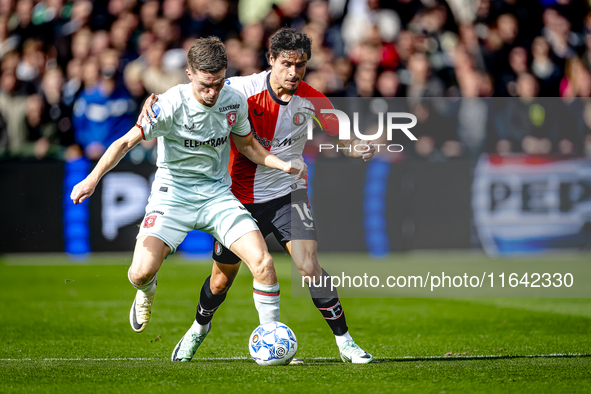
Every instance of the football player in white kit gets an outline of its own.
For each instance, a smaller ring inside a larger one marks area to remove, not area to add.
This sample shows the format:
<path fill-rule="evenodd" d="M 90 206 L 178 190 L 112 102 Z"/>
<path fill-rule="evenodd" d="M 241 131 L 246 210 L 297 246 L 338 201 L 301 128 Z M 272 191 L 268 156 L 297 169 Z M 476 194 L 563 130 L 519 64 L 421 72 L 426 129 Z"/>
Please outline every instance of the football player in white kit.
<path fill-rule="evenodd" d="M 110 146 L 88 177 L 74 187 L 70 197 L 76 205 L 92 195 L 100 179 L 122 159 L 126 153 L 141 141 L 158 137 L 158 167 L 144 218 L 140 228 L 128 276 L 130 281 L 137 291 L 130 313 L 130 323 L 134 331 L 143 332 L 149 320 L 157 283 L 156 275 L 164 260 L 169 254 L 174 253 L 189 231 L 194 229 L 208 232 L 242 259 L 251 270 L 254 278 L 253 294 L 261 323 L 278 320 L 279 314 L 279 287 L 272 259 L 260 231 L 249 213 L 230 191 L 231 180 L 228 170 L 231 140 L 237 149 L 258 164 L 291 174 L 297 174 L 298 179 L 306 175 L 306 166 L 300 159 L 287 163 L 268 152 L 253 137 L 248 120 L 248 109 L 244 95 L 224 84 L 228 58 L 222 42 L 216 37 L 197 39 L 187 54 L 188 67 L 187 74 L 191 83 L 176 86 L 160 96 L 151 121 L 136 125 L 125 135 Z M 200 326 L 194 336 L 204 338 L 210 328 Z"/>
<path fill-rule="evenodd" d="M 307 120 L 311 116 L 319 120 L 325 133 L 335 142 L 348 157 L 370 160 L 376 152 L 373 144 L 356 139 L 349 141 L 338 140 L 338 123 L 333 115 L 321 115 L 320 109 L 334 109 L 326 97 L 302 80 L 311 54 L 311 38 L 293 28 L 282 28 L 271 38 L 268 58 L 271 70 L 249 76 L 229 78 L 226 83 L 243 93 L 248 99 L 250 121 L 256 138 L 263 147 L 284 160 L 301 159 L 307 135 Z M 308 283 L 312 300 L 333 332 L 342 360 L 348 362 L 365 364 L 373 361 L 373 357 L 358 346 L 350 335 L 337 291 L 321 284 L 331 283 L 317 259 L 317 242 L 316 231 L 307 196 L 307 182 L 303 179 L 294 181 L 289 175 L 271 171 L 251 161 L 233 146 L 231 162 L 232 191 L 255 218 L 264 236 L 272 232 L 292 258 L 302 276 L 314 279 L 314 283 Z M 224 246 L 222 240 L 217 239 L 214 244 L 213 258 L 214 264 L 212 274 L 205 282 L 202 288 L 195 323 L 200 327 L 209 326 L 214 313 L 224 300 L 240 266 L 240 257 Z M 202 341 L 191 340 L 193 327 L 184 337 L 184 342 L 192 342 L 189 352 L 176 354 L 176 359 L 187 361 L 191 359 Z M 153 113 L 150 106 L 157 102 L 153 94 L 145 103 L 140 118 L 148 118 L 148 114 Z"/>

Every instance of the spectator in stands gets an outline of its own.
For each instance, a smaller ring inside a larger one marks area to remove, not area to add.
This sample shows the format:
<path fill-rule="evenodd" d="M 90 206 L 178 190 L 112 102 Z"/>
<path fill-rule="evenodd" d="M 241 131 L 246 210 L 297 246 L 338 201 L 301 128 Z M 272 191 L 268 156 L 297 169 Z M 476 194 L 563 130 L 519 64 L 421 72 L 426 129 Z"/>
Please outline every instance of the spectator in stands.
<path fill-rule="evenodd" d="M 431 73 L 431 68 L 427 57 L 424 53 L 418 52 L 412 55 L 411 55 L 408 61 L 408 69 L 410 73 L 410 82 L 407 91 L 408 97 L 416 99 L 413 101 L 421 101 L 417 99 L 427 97 L 442 97 L 444 93 L 444 84 L 439 78 Z"/>
<path fill-rule="evenodd" d="M 25 120 L 27 105 L 27 97 L 18 93 L 18 81 L 13 70 L 4 70 L 0 78 L 0 113 L 6 123 L 6 128 L 8 139 L 8 148 L 10 156 L 16 156 L 20 155 L 23 145 L 27 138 L 27 130 Z"/>
<path fill-rule="evenodd" d="M 144 2 L 141 6 L 139 14 L 140 22 L 140 29 L 143 31 L 151 31 L 153 28 L 155 23 L 158 18 L 158 14 L 160 9 L 160 4 L 158 0 L 149 0 Z M 193 3 L 193 1 L 189 1 L 189 4 Z M 188 32 L 184 32 L 185 34 Z"/>
<path fill-rule="evenodd" d="M 455 146 L 455 140 L 450 140 L 446 147 L 448 153 L 446 156 L 453 156 L 453 153 L 461 151 L 471 158 L 477 158 L 482 151 L 487 141 L 491 118 L 491 102 L 480 98 L 484 76 L 476 70 L 465 69 L 462 73 L 458 73 L 457 77 L 460 93 L 462 99 L 458 101 L 453 113 L 457 121 L 457 134 L 458 142 L 461 142 L 461 146 Z M 443 148 L 444 154 L 447 151 Z"/>
<path fill-rule="evenodd" d="M 235 37 L 236 38 L 230 38 L 224 42 L 226 49 L 228 61 L 228 67 L 226 73 L 227 78 L 239 75 L 238 69 L 241 57 L 242 43 L 239 38 Z"/>
<path fill-rule="evenodd" d="M 202 36 L 203 31 L 207 20 L 208 8 L 210 4 L 210 0 L 187 0 L 187 5 L 188 9 L 180 23 L 182 29 L 182 33 L 184 37 Z"/>
<path fill-rule="evenodd" d="M 377 66 L 371 63 L 367 62 L 358 65 L 355 70 L 352 83 L 347 87 L 347 96 L 352 97 L 375 97 L 375 91 L 377 75 Z"/>
<path fill-rule="evenodd" d="M 398 74 L 391 70 L 383 70 L 378 76 L 376 85 L 377 89 L 379 95 L 383 97 L 398 97 L 402 91 L 401 86 Z"/>
<path fill-rule="evenodd" d="M 582 47 L 583 45 L 582 39 L 576 34 L 571 31 L 571 25 L 569 21 L 554 8 L 547 8 L 544 12 L 543 17 L 544 27 L 542 31 L 544 37 L 549 43 L 552 49 L 554 57 L 559 60 L 559 66 L 563 67 L 566 60 L 576 55 L 575 49 Z"/>
<path fill-rule="evenodd" d="M 63 98 L 64 77 L 60 69 L 55 68 L 46 72 L 42 84 L 42 96 L 44 100 L 44 111 L 42 117 L 43 124 L 41 128 L 40 138 L 35 149 L 35 157 L 40 158 L 49 155 L 56 158 L 72 157 L 80 154 L 74 151 L 74 134 L 72 124 L 72 108 L 64 103 Z"/>
<path fill-rule="evenodd" d="M 19 38 L 14 35 L 9 35 L 8 25 L 9 21 L 9 14 L 0 14 L 0 60 L 7 53 L 14 50 L 18 47 L 19 42 Z"/>
<path fill-rule="evenodd" d="M 528 73 L 523 73 L 518 76 L 516 84 L 516 91 L 520 100 L 512 100 L 507 103 L 503 112 L 500 117 L 503 121 L 497 128 L 499 139 L 497 146 L 498 153 L 507 154 L 513 152 L 522 152 L 528 154 L 546 154 L 557 150 L 557 144 L 560 130 L 557 110 L 552 102 L 537 99 L 539 89 L 537 81 L 534 76 Z"/>
<path fill-rule="evenodd" d="M 146 92 L 160 93 L 185 80 L 182 49 L 197 36 L 219 35 L 226 44 L 229 60 L 228 76 L 252 74 L 268 67 L 265 57 L 267 38 L 281 26 L 288 25 L 305 31 L 313 37 L 313 55 L 308 65 L 310 82 L 328 95 L 360 97 L 383 96 L 409 96 L 411 109 L 420 119 L 419 129 L 443 129 L 451 132 L 424 134 L 418 145 L 421 156 L 438 160 L 452 157 L 460 151 L 454 141 L 462 142 L 461 157 L 478 155 L 481 150 L 496 151 L 497 145 L 508 147 L 504 152 L 523 152 L 522 136 L 496 135 L 500 125 L 488 126 L 486 142 L 482 143 L 482 118 L 471 131 L 468 124 L 470 112 L 485 114 L 482 108 L 469 111 L 462 103 L 462 118 L 440 99 L 440 108 L 428 107 L 426 97 L 455 96 L 475 98 L 515 96 L 523 107 L 525 96 L 517 90 L 535 91 L 537 96 L 563 96 L 564 106 L 555 100 L 553 109 L 563 125 L 555 139 L 549 138 L 552 152 L 583 155 L 585 140 L 591 142 L 586 117 L 591 118 L 591 105 L 584 99 L 591 94 L 591 5 L 582 1 L 529 1 L 483 0 L 473 7 L 466 7 L 463 0 L 395 1 L 363 0 L 338 1 L 316 0 L 292 0 L 268 7 L 254 0 L 248 7 L 261 6 L 262 14 L 242 15 L 245 24 L 240 24 L 234 0 L 112 0 L 103 2 L 87 0 L 0 0 L 0 111 L 6 125 L 9 147 L 20 146 L 24 137 L 26 98 L 20 96 L 39 93 L 44 100 L 41 130 L 46 122 L 55 128 L 55 120 L 47 112 L 69 114 L 77 97 L 104 91 L 95 85 L 110 85 L 100 74 L 103 53 L 114 47 L 119 53 L 118 74 L 126 73 L 125 82 L 133 94 L 130 98 L 137 104 Z M 59 85 L 55 67 L 61 67 L 66 75 L 59 104 L 49 101 L 46 85 Z M 506 108 L 488 107 L 487 120 L 501 123 Z M 29 124 L 34 130 L 36 104 L 33 98 L 30 102 Z M 546 105 L 537 98 L 531 103 Z M 58 124 L 67 120 L 59 115 Z M 453 120 L 462 124 L 451 126 Z M 529 148 L 537 143 L 525 143 Z"/>
<path fill-rule="evenodd" d="M 76 141 L 83 147 L 85 155 L 91 159 L 96 160 L 102 155 L 108 146 L 131 128 L 135 120 L 132 116 L 136 113 L 135 102 L 125 87 L 119 80 L 117 70 L 119 62 L 119 55 L 115 50 L 109 49 L 100 56 L 100 78 L 97 84 L 83 91 L 74 106 L 74 133 Z"/>
<path fill-rule="evenodd" d="M 25 89 L 28 93 L 34 93 L 42 78 L 46 62 L 46 56 L 42 49 L 42 42 L 35 39 L 28 39 L 23 45 L 23 55 L 16 69 L 16 75 L 19 80 L 24 85 Z"/>
<path fill-rule="evenodd" d="M 72 108 L 75 100 L 83 88 L 82 79 L 82 62 L 78 59 L 73 59 L 68 62 L 66 69 L 66 81 L 63 88 L 63 96 L 62 100 L 67 107 Z"/>
<path fill-rule="evenodd" d="M 137 62 L 141 62 L 145 61 L 145 66 L 142 72 L 142 82 L 147 91 L 150 93 L 160 94 L 165 92 L 172 87 L 178 84 L 186 81 L 186 77 L 183 72 L 178 69 L 171 70 L 166 68 L 163 61 L 166 50 L 166 44 L 161 41 L 155 41 L 148 48 L 145 55 L 141 60 L 130 63 L 131 65 Z"/>
<path fill-rule="evenodd" d="M 499 82 L 497 89 L 501 96 L 511 96 L 515 97 L 519 95 L 516 90 L 516 82 L 519 75 L 528 72 L 528 54 L 526 48 L 517 46 L 511 49 L 508 55 L 508 66 L 505 71 L 497 74 Z"/>
<path fill-rule="evenodd" d="M 92 50 L 92 43 L 93 35 L 90 29 L 84 28 L 78 31 L 73 35 L 72 39 L 71 48 L 71 52 L 72 58 L 77 59 L 84 61 L 90 54 Z"/>
<path fill-rule="evenodd" d="M 557 97 L 559 94 L 559 86 L 562 73 L 558 66 L 554 63 L 550 56 L 550 46 L 546 40 L 541 36 L 537 36 L 534 40 L 531 47 L 531 51 L 533 59 L 531 65 L 532 74 L 538 79 L 540 87 L 540 91 L 539 95 L 542 97 Z"/>
<path fill-rule="evenodd" d="M 237 17 L 232 13 L 230 13 L 230 4 L 228 0 L 210 0 L 207 9 L 207 18 L 203 28 L 202 34 L 205 36 L 217 36 L 223 41 L 230 37 L 239 35 L 240 29 L 240 24 Z"/>

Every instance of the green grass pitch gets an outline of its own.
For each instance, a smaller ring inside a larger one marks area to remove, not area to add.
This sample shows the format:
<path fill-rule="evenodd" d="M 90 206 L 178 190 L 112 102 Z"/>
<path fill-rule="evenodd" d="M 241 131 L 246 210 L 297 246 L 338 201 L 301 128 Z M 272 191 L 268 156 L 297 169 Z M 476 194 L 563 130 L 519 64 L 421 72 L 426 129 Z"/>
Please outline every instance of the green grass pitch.
<path fill-rule="evenodd" d="M 131 254 L 114 256 L 94 256 L 86 263 L 70 263 L 64 256 L 0 256 L 0 393 L 45 392 L 68 393 L 109 392 L 136 393 L 307 392 L 386 392 L 435 393 L 480 392 L 566 393 L 591 392 L 591 299 L 342 299 L 351 334 L 362 347 L 373 354 L 375 362 L 369 365 L 342 364 L 331 332 L 310 300 L 290 298 L 290 261 L 284 256 L 275 256 L 282 292 L 282 321 L 293 329 L 298 339 L 298 357 L 305 361 L 304 365 L 281 367 L 260 367 L 248 358 L 247 341 L 258 320 L 251 296 L 252 277 L 244 266 L 226 301 L 215 315 L 211 332 L 191 363 L 171 363 L 171 351 L 193 320 L 200 287 L 212 268 L 209 262 L 190 263 L 175 255 L 166 261 L 161 270 L 150 324 L 143 334 L 135 334 L 129 326 L 129 311 L 135 292 L 128 282 L 126 273 Z"/>

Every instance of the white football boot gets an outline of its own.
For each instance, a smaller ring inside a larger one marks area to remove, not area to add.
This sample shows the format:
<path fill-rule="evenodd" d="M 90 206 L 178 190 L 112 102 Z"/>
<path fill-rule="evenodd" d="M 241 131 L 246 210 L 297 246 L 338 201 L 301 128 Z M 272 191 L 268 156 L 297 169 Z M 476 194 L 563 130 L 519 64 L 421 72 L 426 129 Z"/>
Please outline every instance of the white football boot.
<path fill-rule="evenodd" d="M 349 362 L 357 364 L 365 364 L 373 362 L 373 356 L 363 350 L 352 340 L 348 340 L 339 347 L 339 351 L 343 362 Z"/>
<path fill-rule="evenodd" d="M 180 361 L 187 362 L 191 360 L 199 347 L 203 342 L 211 329 L 211 321 L 205 334 L 199 334 L 196 329 L 197 323 L 195 320 L 192 326 L 176 345 L 172 353 L 171 358 L 172 361 Z"/>
<path fill-rule="evenodd" d="M 151 309 L 156 290 L 157 281 L 155 281 L 151 291 L 147 294 L 139 289 L 137 292 L 130 313 L 130 323 L 133 330 L 138 333 L 143 332 L 146 328 L 151 316 Z"/>

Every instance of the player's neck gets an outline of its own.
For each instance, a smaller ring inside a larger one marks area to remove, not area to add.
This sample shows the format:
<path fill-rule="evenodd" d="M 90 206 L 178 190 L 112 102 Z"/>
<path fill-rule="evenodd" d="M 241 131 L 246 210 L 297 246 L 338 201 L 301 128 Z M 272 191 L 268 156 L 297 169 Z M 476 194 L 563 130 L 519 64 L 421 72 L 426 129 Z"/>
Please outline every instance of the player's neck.
<path fill-rule="evenodd" d="M 273 73 L 272 72 L 269 80 L 271 89 L 277 98 L 285 102 L 289 102 L 295 92 L 295 90 L 289 90 L 285 88 L 284 88 L 277 82 Z"/>

